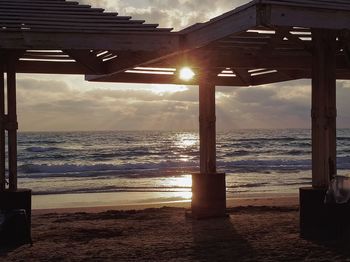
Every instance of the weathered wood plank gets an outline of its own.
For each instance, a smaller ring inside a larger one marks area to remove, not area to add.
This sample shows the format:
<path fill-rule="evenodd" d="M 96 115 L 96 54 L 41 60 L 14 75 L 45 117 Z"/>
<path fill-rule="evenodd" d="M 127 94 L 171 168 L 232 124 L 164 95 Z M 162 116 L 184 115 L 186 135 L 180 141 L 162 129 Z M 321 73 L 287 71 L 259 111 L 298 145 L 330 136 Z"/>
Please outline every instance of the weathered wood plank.
<path fill-rule="evenodd" d="M 8 120 L 6 125 L 8 132 L 8 152 L 9 174 L 9 188 L 12 192 L 17 190 L 17 131 L 18 127 L 17 120 L 17 115 L 16 92 L 16 71 L 15 64 L 17 62 L 13 59 L 9 59 L 7 66 L 7 94 Z"/>
<path fill-rule="evenodd" d="M 3 34 L 0 33 L 0 48 L 5 49 L 18 49 L 61 50 L 67 49 L 78 50 L 90 50 L 92 49 L 118 51 L 160 51 L 169 52 L 178 51 L 180 47 L 180 37 L 178 34 L 162 32 L 122 32 L 110 34 L 96 33 L 87 34 L 81 33 L 54 33 L 50 32 L 44 33 L 32 33 L 23 31 Z"/>
<path fill-rule="evenodd" d="M 335 1 L 314 0 L 289 0 L 291 1 L 285 0 L 277 0 L 279 1 L 273 0 L 262 0 L 261 2 L 264 4 L 278 5 L 282 6 L 293 7 L 316 8 L 323 9 L 329 9 L 338 10 L 336 9 L 350 10 L 350 7 L 349 2 Z"/>
<path fill-rule="evenodd" d="M 116 13 L 106 12 L 104 12 L 102 16 L 100 13 L 76 13 L 68 12 L 70 13 L 64 12 L 56 12 L 52 11 L 43 13 L 44 12 L 36 11 L 34 10 L 30 12 L 26 12 L 19 10 L 13 9 L 15 10 L 1 10 L 0 8 L 0 16 L 10 16 L 16 18 L 21 18 L 25 17 L 32 18 L 40 17 L 44 19 L 51 17 L 61 18 L 66 19 L 85 19 L 100 20 L 98 19 L 105 20 L 129 20 L 132 18 L 129 16 L 120 16 Z"/>
<path fill-rule="evenodd" d="M 215 89 L 215 85 L 213 81 L 216 76 L 210 72 L 202 71 L 199 76 L 199 126 L 200 148 L 200 174 L 216 174 L 216 130 Z"/>
<path fill-rule="evenodd" d="M 83 66 L 84 66 L 89 74 L 101 74 L 106 73 L 106 68 L 102 60 L 96 57 L 89 52 L 91 51 L 79 50 L 72 51 L 70 50 L 64 50 L 64 52 L 74 59 Z"/>
<path fill-rule="evenodd" d="M 324 30 L 316 31 L 312 31 L 314 36 L 313 40 L 315 47 L 313 53 L 312 88 L 312 183 L 314 188 L 327 188 L 331 179 L 336 173 L 336 81 L 335 58 L 335 35 Z"/>
<path fill-rule="evenodd" d="M 22 12 L 11 13 L 5 12 L 1 13 L 0 11 L 0 17 L 2 22 L 11 21 L 23 21 L 23 23 L 29 23 L 34 21 L 43 22 L 47 21 L 50 22 L 58 20 L 63 23 L 73 23 L 77 22 L 89 24 L 107 24 L 107 25 L 116 23 L 117 24 L 141 24 L 145 23 L 145 20 L 131 20 L 131 16 L 125 17 L 127 16 L 93 16 L 85 15 L 87 16 L 77 15 L 71 15 L 61 14 L 55 15 L 36 13 L 20 13 Z"/>
<path fill-rule="evenodd" d="M 16 70 L 18 73 L 27 73 L 50 74 L 71 74 L 82 75 L 89 74 L 89 71 L 83 66 L 77 63 L 73 62 L 54 62 L 34 61 L 19 61 L 17 65 Z"/>
<path fill-rule="evenodd" d="M 6 159 L 5 142 L 6 144 L 5 137 L 5 93 L 4 89 L 5 89 L 4 67 L 4 61 L 5 60 L 1 61 L 0 70 L 0 191 L 4 191 L 6 188 L 6 177 L 5 168 L 6 164 L 5 163 Z"/>
<path fill-rule="evenodd" d="M 171 31 L 171 29 L 165 28 L 156 28 L 152 27 L 150 28 L 130 27 L 110 28 L 112 29 L 104 28 L 99 29 L 97 28 L 77 28 L 71 27 L 73 28 L 48 27 L 42 26 L 44 27 L 39 27 L 21 26 L 23 27 L 15 26 L 0 28 L 0 34 L 3 33 L 7 34 L 9 33 L 22 32 L 26 34 L 31 33 L 40 33 L 44 34 L 61 33 L 96 34 L 103 34 L 107 35 L 111 34 L 128 33 L 157 33 L 163 32 L 166 33 Z"/>
<path fill-rule="evenodd" d="M 256 26 L 256 13 L 257 11 L 255 6 L 252 6 L 239 12 L 232 13 L 231 15 L 225 16 L 211 21 L 205 24 L 201 27 L 192 31 L 185 37 L 184 42 L 184 48 L 186 49 L 202 47 L 211 43 L 218 40 L 222 39 L 235 33 L 245 31 L 255 26 Z"/>
<path fill-rule="evenodd" d="M 199 83 L 198 79 L 195 76 L 192 80 L 188 81 L 181 80 L 177 75 L 166 75 L 148 74 L 126 73 L 118 73 L 120 74 L 106 75 L 108 76 L 94 75 L 86 75 L 85 78 L 86 80 L 94 82 L 94 81 L 99 82 L 108 82 L 131 83 L 141 83 L 166 84 L 191 85 L 198 85 Z M 217 77 L 214 82 L 218 86 L 248 86 L 237 77 Z"/>
<path fill-rule="evenodd" d="M 270 15 L 265 22 L 269 25 L 274 26 L 296 26 L 312 28 L 341 30 L 345 28 L 350 28 L 350 20 L 349 11 L 345 11 L 341 9 L 336 12 L 334 10 L 322 9 L 316 9 L 304 8 L 296 6 L 291 8 L 290 6 L 271 5 Z"/>

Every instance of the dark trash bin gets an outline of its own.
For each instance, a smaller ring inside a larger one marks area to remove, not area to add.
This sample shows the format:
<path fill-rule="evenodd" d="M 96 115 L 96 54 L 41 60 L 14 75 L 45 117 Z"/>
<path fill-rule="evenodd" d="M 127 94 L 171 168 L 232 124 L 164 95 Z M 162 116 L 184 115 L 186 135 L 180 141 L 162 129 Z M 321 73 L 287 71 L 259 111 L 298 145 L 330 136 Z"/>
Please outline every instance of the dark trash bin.
<path fill-rule="evenodd" d="M 327 190 L 325 189 L 319 189 L 310 187 L 308 188 L 300 188 L 300 233 L 302 238 L 318 240 L 345 239 L 343 238 L 350 239 L 350 202 L 338 203 L 330 201 L 326 204 L 325 198 Z"/>
<path fill-rule="evenodd" d="M 13 245 L 19 245 L 31 243 L 30 223 L 25 209 L 16 209 L 12 210 L 4 210 L 0 211 L 0 243 L 2 246 Z"/>

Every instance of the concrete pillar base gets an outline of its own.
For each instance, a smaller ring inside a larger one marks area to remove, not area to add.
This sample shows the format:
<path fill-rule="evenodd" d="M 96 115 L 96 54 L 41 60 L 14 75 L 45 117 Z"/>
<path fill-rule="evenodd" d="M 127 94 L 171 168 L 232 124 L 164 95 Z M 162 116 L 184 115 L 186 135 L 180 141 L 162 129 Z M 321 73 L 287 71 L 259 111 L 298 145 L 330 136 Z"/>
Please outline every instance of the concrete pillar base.
<path fill-rule="evenodd" d="M 5 239 L 10 243 L 16 243 L 23 242 L 27 243 L 31 241 L 31 203 L 32 191 L 29 189 L 19 189 L 15 191 L 11 191 L 5 190 L 7 191 L 0 192 L 0 211 L 7 212 L 13 210 L 22 209 L 26 211 L 26 217 L 27 221 L 27 225 L 19 225 L 18 224 L 18 228 L 26 228 L 28 225 L 28 231 L 26 235 L 26 240 L 20 239 L 16 239 L 16 233 L 12 235 L 10 239 Z M 22 231 L 21 233 L 22 237 L 24 234 Z"/>
<path fill-rule="evenodd" d="M 198 219 L 212 218 L 217 217 L 227 217 L 226 210 L 226 192 L 225 173 L 205 174 L 200 173 L 192 174 L 192 196 L 191 213 L 191 217 Z"/>
<path fill-rule="evenodd" d="M 306 188 L 300 188 L 300 234 L 302 238 L 309 239 L 319 240 L 347 238 L 350 232 L 350 204 L 325 204 L 324 201 L 325 195 L 327 190 L 308 187 Z"/>

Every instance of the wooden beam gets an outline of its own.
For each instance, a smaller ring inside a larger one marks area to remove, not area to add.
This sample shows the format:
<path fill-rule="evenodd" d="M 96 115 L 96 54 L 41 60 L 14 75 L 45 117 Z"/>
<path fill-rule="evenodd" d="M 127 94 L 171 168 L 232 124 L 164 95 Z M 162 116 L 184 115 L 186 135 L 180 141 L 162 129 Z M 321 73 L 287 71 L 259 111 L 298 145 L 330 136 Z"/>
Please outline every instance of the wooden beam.
<path fill-rule="evenodd" d="M 15 64 L 18 59 L 10 58 L 7 64 L 7 100 L 8 114 L 6 128 L 8 131 L 8 151 L 9 173 L 9 188 L 12 192 L 17 190 L 17 131 L 18 127 L 17 118 L 16 92 L 16 71 Z"/>
<path fill-rule="evenodd" d="M 314 188 L 327 188 L 330 181 L 336 173 L 336 91 L 335 48 L 336 41 L 334 33 L 323 30 L 313 30 L 313 42 L 314 46 L 313 57 L 312 84 L 312 183 Z"/>
<path fill-rule="evenodd" d="M 167 75 L 149 74 L 129 73 L 125 72 L 110 76 L 108 75 L 104 77 L 97 75 L 89 75 L 85 76 L 85 80 L 93 82 L 105 82 L 128 83 L 132 83 L 155 84 L 165 84 L 186 85 L 198 85 L 199 83 L 198 78 L 195 78 L 189 81 L 185 81 L 180 79 L 177 75 Z M 247 84 L 243 82 L 237 77 L 217 77 L 215 80 L 216 85 L 221 86 L 247 86 Z"/>
<path fill-rule="evenodd" d="M 280 70 L 279 71 L 270 73 L 253 76 L 251 81 L 251 85 L 256 86 L 265 84 L 282 82 L 306 78 L 306 76 L 304 72 L 300 72 L 300 71 L 296 73 L 294 71 Z"/>
<path fill-rule="evenodd" d="M 200 174 L 216 174 L 216 125 L 215 102 L 215 85 L 213 81 L 215 78 L 215 73 L 213 76 L 210 72 L 202 71 L 199 77 L 199 107 L 200 137 Z"/>
<path fill-rule="evenodd" d="M 4 68 L 4 62 L 3 60 L 0 66 L 0 192 L 5 191 L 6 187 L 6 178 L 5 165 L 6 167 L 5 161 L 6 157 L 5 146 L 6 141 L 5 140 L 5 96 L 4 91 L 5 87 Z"/>
<path fill-rule="evenodd" d="M 287 52 L 274 51 L 266 52 L 249 52 L 237 49 L 235 50 L 217 50 L 211 58 L 210 55 L 211 53 L 206 50 L 204 51 L 195 51 L 188 53 L 186 57 L 187 63 L 190 67 L 198 68 L 209 59 L 211 60 L 211 67 L 224 67 L 222 68 L 231 67 L 243 69 L 262 68 L 272 69 L 291 70 L 311 70 L 312 66 L 312 57 L 310 53 L 304 51 L 300 52 L 293 51 Z M 147 66 L 162 67 L 174 67 L 183 64 L 183 57 L 179 55 L 174 57 L 165 58 L 159 61 L 146 63 Z M 344 55 L 337 55 L 337 68 L 342 69 L 349 68 Z"/>
<path fill-rule="evenodd" d="M 158 59 L 167 54 L 159 52 L 118 52 L 118 56 L 117 58 L 107 62 L 106 65 L 108 73 L 118 73 L 141 65 L 147 62 L 149 62 L 148 63 L 154 59 Z"/>
<path fill-rule="evenodd" d="M 248 72 L 248 70 L 246 70 L 239 68 L 241 69 L 235 68 L 233 68 L 233 69 L 237 76 L 238 77 L 246 84 L 249 85 L 251 85 L 252 79 L 251 75 Z"/>
<path fill-rule="evenodd" d="M 105 65 L 104 65 L 102 60 L 101 60 L 95 56 L 89 51 L 85 50 L 63 50 L 63 52 L 67 54 L 77 62 L 81 65 L 87 69 L 85 70 L 91 74 L 103 74 L 107 73 L 106 70 Z"/>
<path fill-rule="evenodd" d="M 51 74 L 78 74 L 80 75 L 89 74 L 89 72 L 86 67 L 82 66 L 82 65 L 75 62 L 60 62 L 38 61 L 18 61 L 17 67 L 16 69 L 17 73 L 28 73 Z"/>
<path fill-rule="evenodd" d="M 234 10 L 230 12 L 216 18 L 206 23 L 201 26 L 196 27 L 187 34 L 184 38 L 183 45 L 184 49 L 189 49 L 202 47 L 207 45 L 213 42 L 224 38 L 233 34 L 251 29 L 257 25 L 257 7 L 253 5 L 254 6 L 248 6 L 244 9 L 240 10 Z"/>
<path fill-rule="evenodd" d="M 337 30 L 341 30 L 345 28 L 349 28 L 350 21 L 349 10 L 341 10 L 339 9 L 335 11 L 334 9 L 315 8 L 311 8 L 307 6 L 301 6 L 302 3 L 299 1 L 298 5 L 292 7 L 287 5 L 279 5 L 275 4 L 262 6 L 265 10 L 270 9 L 265 13 L 269 15 L 264 19 L 264 25 L 275 26 L 300 27 L 324 29 Z"/>
<path fill-rule="evenodd" d="M 74 50 L 90 50 L 95 49 L 99 50 L 122 51 L 147 51 L 151 52 L 161 50 L 168 53 L 177 51 L 180 47 L 180 34 L 175 33 L 161 32 L 123 32 L 106 34 L 102 33 L 67 33 L 37 32 L 2 32 L 0 35 L 0 49 L 22 49 L 26 50 L 30 49 L 45 50 L 65 50 L 69 49 Z"/>

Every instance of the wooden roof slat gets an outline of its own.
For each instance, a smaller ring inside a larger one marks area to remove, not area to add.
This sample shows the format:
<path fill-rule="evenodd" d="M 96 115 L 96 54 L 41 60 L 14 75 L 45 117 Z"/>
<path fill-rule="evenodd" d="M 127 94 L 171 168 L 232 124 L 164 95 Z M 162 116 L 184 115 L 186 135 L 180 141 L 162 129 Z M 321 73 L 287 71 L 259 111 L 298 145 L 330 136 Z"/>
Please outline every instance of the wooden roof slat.
<path fill-rule="evenodd" d="M 42 6 L 51 7 L 60 7 L 58 8 L 65 7 L 63 8 L 81 7 L 85 8 L 90 6 L 84 5 L 79 5 L 79 3 L 77 2 L 60 2 L 40 1 L 29 1 L 31 2 L 25 1 L 18 1 L 12 0 L 14 1 L 0 1 L 0 6 L 3 7 L 18 7 L 19 4 L 21 9 L 23 8 L 21 7 L 44 7 Z"/>
<path fill-rule="evenodd" d="M 66 11 L 67 9 L 71 10 L 82 11 L 98 12 L 102 12 L 105 10 L 102 8 L 95 8 L 88 5 L 71 2 L 63 1 L 65 2 L 53 2 L 51 3 L 46 1 L 45 3 L 37 3 L 34 1 L 27 2 L 12 0 L 14 1 L 8 2 L 0 1 L 0 7 L 6 9 L 13 9 L 15 8 L 21 10 L 43 10 L 43 11 L 47 10 Z"/>
<path fill-rule="evenodd" d="M 100 8 L 93 8 L 89 6 L 78 5 L 76 6 L 65 6 L 59 7 L 43 5 L 34 6 L 32 5 L 25 5 L 18 7 L 16 7 L 16 5 L 12 6 L 2 5 L 0 3 L 0 9 L 3 10 L 21 10 L 26 12 L 35 11 L 41 11 L 45 12 L 49 11 L 60 12 L 71 12 L 80 13 L 78 12 L 87 13 L 98 13 L 100 14 L 104 12 L 104 9 Z"/>
<path fill-rule="evenodd" d="M 65 24 L 80 23 L 96 25 L 102 24 L 107 25 L 115 23 L 116 24 L 141 24 L 145 23 L 145 20 L 130 20 L 130 17 L 123 17 L 119 16 L 111 17 L 108 19 L 102 18 L 98 16 L 94 17 L 89 16 L 83 17 L 78 17 L 56 16 L 49 15 L 46 17 L 36 15 L 30 16 L 27 15 L 25 19 L 21 16 L 9 16 L 6 14 L 0 14 L 0 21 L 5 22 L 9 22 L 13 23 L 15 22 L 20 23 L 18 22 L 27 23 L 44 23 L 48 24 L 53 23 Z"/>
<path fill-rule="evenodd" d="M 64 55 L 66 55 L 61 51 L 50 52 L 46 51 L 32 51 L 28 50 L 23 54 L 26 55 L 30 55 L 47 56 Z"/>
<path fill-rule="evenodd" d="M 111 34 L 115 35 L 121 32 L 146 32 L 168 32 L 173 29 L 167 28 L 158 28 L 158 24 L 146 24 L 144 20 L 131 20 L 131 17 L 125 16 L 119 16 L 115 13 L 104 12 L 103 8 L 93 8 L 89 5 L 82 5 L 77 2 L 57 1 L 49 1 L 35 0 L 31 1 L 21 0 L 16 0 L 10 1 L 0 1 L 0 34 L 8 33 L 21 32 L 26 34 L 39 33 L 45 34 L 58 33 L 62 34 L 65 33 L 70 34 L 74 33 L 95 34 Z M 1 43 L 0 47 L 5 44 Z"/>
<path fill-rule="evenodd" d="M 110 34 L 110 37 L 113 37 L 113 34 L 116 34 L 128 32 L 131 33 L 131 32 L 140 33 L 148 33 L 146 32 L 152 33 L 169 32 L 170 30 L 171 29 L 163 28 L 121 28 L 114 30 L 102 29 L 98 29 L 68 28 L 54 28 L 55 34 L 56 33 L 67 33 L 71 34 L 71 33 L 94 34 Z M 53 28 L 38 28 L 40 27 L 29 29 L 21 29 L 17 27 L 13 27 L 13 28 L 0 29 L 0 35 L 2 30 L 3 31 L 12 32 L 16 32 L 20 31 L 24 33 L 28 32 L 35 33 L 48 33 L 48 34 L 52 33 L 53 29 Z M 44 42 L 43 44 L 41 45 L 46 46 Z M 0 42 L 0 46 L 1 48 L 1 44 Z"/>
<path fill-rule="evenodd" d="M 130 20 L 132 16 L 121 16 L 116 13 L 111 13 L 107 12 L 103 13 L 102 17 L 100 13 L 96 14 L 95 13 L 89 14 L 80 13 L 76 14 L 71 14 L 67 12 L 45 12 L 45 13 L 38 11 L 37 12 L 33 11 L 29 13 L 27 12 L 21 12 L 19 9 L 18 11 L 14 10 L 1 10 L 0 8 L 0 16 L 3 17 L 13 17 L 13 19 L 21 19 L 30 18 L 45 19 L 49 18 L 62 19 L 71 19 L 80 20 L 78 19 L 84 20 L 88 20 L 90 19 L 95 20 L 99 20 L 116 21 L 123 20 L 136 21 L 134 20 Z"/>
<path fill-rule="evenodd" d="M 73 60 L 69 57 L 67 56 L 41 56 L 27 55 L 23 55 L 21 59 L 23 60 L 23 59 L 40 60 Z"/>
<path fill-rule="evenodd" d="M 62 10 L 58 10 L 54 8 L 50 9 L 40 9 L 36 8 L 30 9 L 24 9 L 8 8 L 0 7 L 0 12 L 6 13 L 18 13 L 18 11 L 21 11 L 24 15 L 27 13 L 37 13 L 44 12 L 47 14 L 54 14 L 59 15 L 65 13 L 65 14 L 76 15 L 85 15 L 98 16 L 102 14 L 105 15 L 109 13 L 103 13 L 103 8 L 102 10 L 98 10 L 82 9 L 83 10 L 76 9 Z M 116 15 L 116 13 L 111 13 L 108 15 Z"/>
<path fill-rule="evenodd" d="M 83 29 L 93 29 L 91 30 L 107 29 L 110 31 L 114 30 L 112 29 L 127 28 L 135 28 L 139 29 L 148 28 L 156 28 L 159 26 L 156 24 L 141 24 L 127 23 L 123 23 L 119 24 L 115 23 L 111 25 L 106 24 L 96 25 L 80 23 L 69 24 L 69 23 L 42 22 L 26 23 L 20 23 L 20 25 L 17 21 L 11 22 L 5 22 L 0 20 L 0 28 L 3 27 L 10 27 L 14 28 L 19 27 L 19 28 L 24 27 L 37 28 L 41 28 L 64 29 L 70 29 L 68 28 L 76 29 L 74 28 Z"/>

